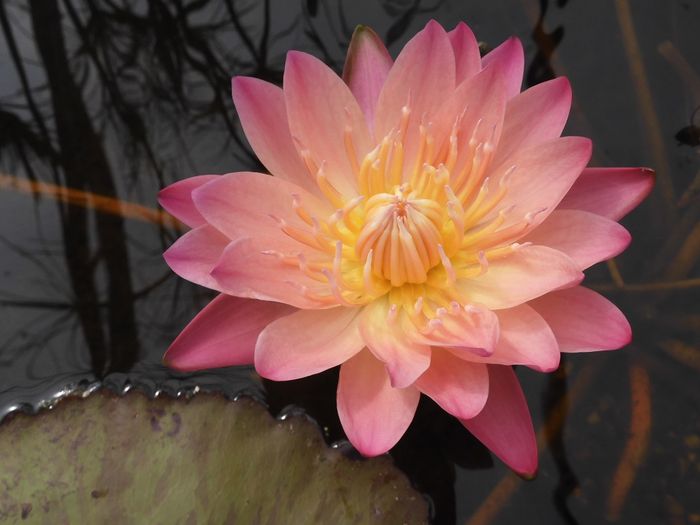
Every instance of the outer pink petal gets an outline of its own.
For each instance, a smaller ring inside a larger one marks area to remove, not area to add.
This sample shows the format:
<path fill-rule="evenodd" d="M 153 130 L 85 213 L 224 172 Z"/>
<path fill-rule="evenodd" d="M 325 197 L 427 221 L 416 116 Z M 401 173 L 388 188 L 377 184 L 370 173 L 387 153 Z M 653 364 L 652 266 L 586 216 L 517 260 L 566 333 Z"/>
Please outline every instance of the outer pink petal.
<path fill-rule="evenodd" d="M 266 253 L 270 245 L 262 245 L 256 239 L 241 239 L 231 243 L 223 252 L 215 267 L 211 271 L 211 275 L 218 289 L 230 295 L 261 300 L 282 302 L 303 309 L 316 309 L 337 306 L 338 302 L 333 299 L 328 286 L 324 286 L 308 277 L 296 267 L 283 262 L 273 254 Z M 309 294 L 325 295 L 329 297 L 328 301 L 315 298 Z"/>
<path fill-rule="evenodd" d="M 558 343 L 551 329 L 543 318 L 531 307 L 527 303 L 516 307 L 497 312 L 501 329 L 501 335 L 497 346 L 492 356 L 482 359 L 483 362 L 508 365 L 521 364 L 546 373 L 557 369 L 560 361 L 560 351 Z"/>
<path fill-rule="evenodd" d="M 416 154 L 419 134 L 419 127 L 423 119 L 429 120 L 455 88 L 455 61 L 452 46 L 443 28 L 436 21 L 429 21 L 425 28 L 409 41 L 399 55 L 390 71 L 379 98 L 376 117 L 375 136 L 380 140 L 391 130 L 399 127 L 403 108 L 408 103 L 410 107 L 410 115 L 404 144 L 405 148 L 406 167 L 411 166 Z"/>
<path fill-rule="evenodd" d="M 646 168 L 589 168 L 584 170 L 569 192 L 558 206 L 562 209 L 575 209 L 589 211 L 617 221 L 637 206 L 650 192 L 653 187 L 655 174 L 653 170 Z"/>
<path fill-rule="evenodd" d="M 565 254 L 548 247 L 531 245 L 521 247 L 508 256 L 491 262 L 486 273 L 476 278 L 459 280 L 456 284 L 456 289 L 461 295 L 464 301 L 481 304 L 491 309 L 503 309 L 517 306 L 553 290 L 573 286 L 583 279 L 583 275 L 574 261 Z"/>
<path fill-rule="evenodd" d="M 175 273 L 181 277 L 194 283 L 216 290 L 222 290 L 216 280 L 211 277 L 210 273 L 223 253 L 230 240 L 214 228 L 205 224 L 187 232 L 174 243 L 163 255 L 166 262 Z"/>
<path fill-rule="evenodd" d="M 369 27 L 360 25 L 354 30 L 349 47 L 343 72 L 343 79 L 350 88 L 364 114 L 369 131 L 374 132 L 374 121 L 379 95 L 393 63 L 392 59 L 383 43 L 377 34 Z"/>
<path fill-rule="evenodd" d="M 546 220 L 522 240 L 557 249 L 572 258 L 579 266 L 582 271 L 598 262 L 612 258 L 626 249 L 632 239 L 629 232 L 617 222 L 592 213 L 578 210 L 555 210 Z"/>
<path fill-rule="evenodd" d="M 531 306 L 547 321 L 559 343 L 562 352 L 583 352 L 618 349 L 628 344 L 631 340 L 631 328 L 623 313 L 609 301 L 597 293 L 581 286 L 575 287 L 550 293 L 531 302 Z"/>
<path fill-rule="evenodd" d="M 379 361 L 367 350 L 363 350 L 341 366 L 338 385 L 337 400 L 338 411 L 341 423 L 349 440 L 363 456 L 376 456 L 384 453 L 394 446 L 405 432 L 412 420 L 419 402 L 420 394 L 418 390 L 412 387 L 401 389 L 391 387 L 388 375 L 383 364 Z"/>
<path fill-rule="evenodd" d="M 341 364 L 363 349 L 364 344 L 357 328 L 359 309 L 339 307 L 325 310 L 301 310 L 272 322 L 261 332 L 255 347 L 255 367 L 259 374 L 266 378 L 279 381 L 296 379 L 318 373 Z"/>
<path fill-rule="evenodd" d="M 218 175 L 201 175 L 199 176 L 191 177 L 174 183 L 161 190 L 158 195 L 158 201 L 163 208 L 184 223 L 192 228 L 195 228 L 202 225 L 206 222 L 194 205 L 192 198 L 192 192 L 202 185 L 212 181 L 219 177 Z"/>
<path fill-rule="evenodd" d="M 284 91 L 291 133 L 299 142 L 296 147 L 309 150 L 318 167 L 324 164 L 324 172 L 332 185 L 345 195 L 354 195 L 357 191 L 357 179 L 346 148 L 345 131 L 349 125 L 358 164 L 370 148 L 370 138 L 364 115 L 348 86 L 327 66 L 315 57 L 304 53 L 292 51 L 288 53 L 284 75 Z"/>
<path fill-rule="evenodd" d="M 252 300 L 239 298 L 220 294 L 205 307 L 185 328 L 170 346 L 163 359 L 164 363 L 173 368 L 184 371 L 238 365 L 249 365 L 253 363 L 254 349 L 259 333 L 271 322 L 294 311 L 292 307 L 279 303 Z"/>
<path fill-rule="evenodd" d="M 463 81 L 473 76 L 481 70 L 481 58 L 478 43 L 471 29 L 463 22 L 459 22 L 454 30 L 450 31 L 448 35 L 455 54 L 456 78 L 456 84 L 458 85 Z"/>
<path fill-rule="evenodd" d="M 417 380 L 416 385 L 419 390 L 429 396 L 445 410 L 452 415 L 461 419 L 467 419 L 475 417 L 483 408 L 487 400 L 489 387 L 487 366 L 479 363 L 473 363 L 460 359 L 443 349 L 435 349 L 432 354 L 431 367 Z"/>
<path fill-rule="evenodd" d="M 489 369 L 489 397 L 483 410 L 473 419 L 460 420 L 466 428 L 515 472 L 527 476 L 534 476 L 537 470 L 538 456 L 536 439 L 527 403 L 517 378 L 510 367 L 493 365 Z"/>
<path fill-rule="evenodd" d="M 259 159 L 273 175 L 292 182 L 315 194 L 319 191 L 314 178 L 307 170 L 293 142 L 288 123 L 286 106 L 282 89 L 270 83 L 254 78 L 240 76 L 232 78 L 232 95 L 245 135 Z"/>
<path fill-rule="evenodd" d="M 515 37 L 511 37 L 482 58 L 482 68 L 493 67 L 497 68 L 503 73 L 504 81 L 507 98 L 512 98 L 519 93 L 521 88 L 524 70 L 524 53 L 521 41 Z"/>
<path fill-rule="evenodd" d="M 571 88 L 568 79 L 561 77 L 537 85 L 517 95 L 508 102 L 501 138 L 494 160 L 494 165 L 498 165 L 518 150 L 546 142 L 560 136 L 568 117 L 572 98 Z"/>
<path fill-rule="evenodd" d="M 272 249 L 306 251 L 311 249 L 286 235 L 281 229 L 280 218 L 290 226 L 311 231 L 311 227 L 303 222 L 294 209 L 295 198 L 311 215 L 324 218 L 333 211 L 325 203 L 300 187 L 290 182 L 263 174 L 251 172 L 238 172 L 219 177 L 214 181 L 202 186 L 193 192 L 193 199 L 198 209 L 210 224 L 233 240 L 245 237 L 255 238 Z"/>
<path fill-rule="evenodd" d="M 439 326 L 432 327 L 425 333 L 420 332 L 412 323 L 404 323 L 404 331 L 409 338 L 417 342 L 434 346 L 447 346 L 459 349 L 468 349 L 470 352 L 485 356 L 492 354 L 499 338 L 499 324 L 497 315 L 490 310 L 473 305 L 462 306 L 455 302 L 450 309 L 446 309 L 439 314 Z"/>
<path fill-rule="evenodd" d="M 412 384 L 429 367 L 431 354 L 430 346 L 411 341 L 403 329 L 403 325 L 398 318 L 392 322 L 388 322 L 389 304 L 384 300 L 378 300 L 364 307 L 360 321 L 360 332 L 366 345 L 370 349 L 374 356 L 385 364 L 390 377 L 392 386 L 396 388 L 403 388 Z"/>
<path fill-rule="evenodd" d="M 519 150 L 491 174 L 491 186 L 494 192 L 498 190 L 500 184 L 505 184 L 507 189 L 505 196 L 499 204 L 499 209 L 511 209 L 506 217 L 505 226 L 522 221 L 528 213 L 532 215 L 530 221 L 529 230 L 533 229 L 544 220 L 556 207 L 581 173 L 590 159 L 592 147 L 590 140 L 582 137 L 563 137 L 535 146 Z"/>

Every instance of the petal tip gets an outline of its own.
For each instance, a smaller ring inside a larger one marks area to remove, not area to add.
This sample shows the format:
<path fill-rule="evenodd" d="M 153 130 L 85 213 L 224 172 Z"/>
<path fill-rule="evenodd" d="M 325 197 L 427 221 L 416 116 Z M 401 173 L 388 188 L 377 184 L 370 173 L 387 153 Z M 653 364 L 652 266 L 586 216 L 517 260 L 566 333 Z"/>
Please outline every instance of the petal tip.
<path fill-rule="evenodd" d="M 440 31 L 445 32 L 443 27 L 438 21 L 434 19 L 430 19 L 426 24 L 424 29 L 428 29 L 431 31 Z"/>
<path fill-rule="evenodd" d="M 238 75 L 231 77 L 231 85 L 232 93 L 235 99 L 236 95 L 241 92 L 249 90 L 255 82 L 260 82 L 256 78 Z"/>
<path fill-rule="evenodd" d="M 163 356 L 161 361 L 163 365 L 173 370 L 180 372 L 192 372 L 200 369 L 203 367 L 198 367 L 192 363 L 188 362 L 187 354 L 181 355 L 177 354 L 182 354 L 181 349 L 177 348 L 174 343 L 168 349 Z"/>
<path fill-rule="evenodd" d="M 632 328 L 629 322 L 625 316 L 621 313 L 620 324 L 620 333 L 619 340 L 616 344 L 612 345 L 611 351 L 612 350 L 622 349 L 632 343 L 633 339 L 633 333 Z"/>
<path fill-rule="evenodd" d="M 527 481 L 532 481 L 537 477 L 538 473 L 538 464 L 536 463 L 531 467 L 527 467 L 522 470 L 515 470 L 516 474 L 518 474 L 522 478 Z"/>
<path fill-rule="evenodd" d="M 646 183 L 647 185 L 641 199 L 642 201 L 650 193 L 654 186 L 656 182 L 657 175 L 655 170 L 651 168 L 645 167 L 641 167 L 640 172 L 647 178 Z"/>
<path fill-rule="evenodd" d="M 352 443 L 356 450 L 364 457 L 369 458 L 379 456 L 384 454 L 388 452 L 394 445 L 388 447 L 384 444 L 372 442 L 364 442 Z"/>
<path fill-rule="evenodd" d="M 166 186 L 168 187 L 163 188 L 158 192 L 157 197 L 157 202 L 162 208 L 167 210 L 168 206 L 167 203 L 171 197 L 171 186 Z"/>
<path fill-rule="evenodd" d="M 288 68 L 294 68 L 298 67 L 302 63 L 304 62 L 311 56 L 306 53 L 299 51 L 295 50 L 291 50 L 286 53 L 285 68 L 285 73 Z"/>

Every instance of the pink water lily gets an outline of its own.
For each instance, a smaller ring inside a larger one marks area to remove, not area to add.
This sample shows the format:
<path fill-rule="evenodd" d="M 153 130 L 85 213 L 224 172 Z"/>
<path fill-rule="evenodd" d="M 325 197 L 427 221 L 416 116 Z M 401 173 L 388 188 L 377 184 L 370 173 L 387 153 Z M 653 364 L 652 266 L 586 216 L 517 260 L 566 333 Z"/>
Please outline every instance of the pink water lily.
<path fill-rule="evenodd" d="M 537 468 L 537 450 L 530 414 L 512 365 L 522 365 L 544 372 L 558 368 L 560 353 L 616 349 L 630 342 L 630 327 L 622 313 L 602 296 L 580 285 L 585 268 L 621 253 L 631 240 L 628 232 L 616 222 L 645 197 L 653 185 L 653 172 L 645 168 L 587 169 L 592 142 L 581 137 L 560 137 L 570 109 L 571 89 L 565 77 L 545 82 L 520 93 L 524 60 L 521 42 L 513 37 L 481 58 L 475 37 L 464 23 L 449 33 L 432 21 L 406 45 L 394 62 L 378 37 L 369 28 L 358 27 L 351 42 L 342 79 L 312 55 L 288 52 L 282 89 L 258 79 L 234 77 L 233 99 L 249 144 L 272 175 L 248 172 L 193 177 L 169 186 L 160 193 L 161 205 L 192 228 L 164 254 L 170 267 L 182 277 L 221 293 L 188 324 L 164 357 L 171 367 L 186 370 L 253 363 L 260 376 L 279 381 L 301 378 L 340 365 L 336 407 L 348 439 L 366 456 L 385 453 L 399 440 L 411 422 L 422 392 L 459 420 L 513 470 L 530 476 Z"/>

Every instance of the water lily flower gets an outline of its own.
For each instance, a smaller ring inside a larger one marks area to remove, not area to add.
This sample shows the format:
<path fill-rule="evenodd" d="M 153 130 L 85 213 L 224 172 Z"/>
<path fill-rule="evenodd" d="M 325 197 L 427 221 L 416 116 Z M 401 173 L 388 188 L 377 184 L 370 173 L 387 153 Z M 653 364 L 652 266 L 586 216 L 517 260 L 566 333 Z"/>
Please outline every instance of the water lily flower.
<path fill-rule="evenodd" d="M 365 456 L 379 455 L 394 447 L 411 422 L 422 392 L 452 415 L 516 472 L 531 476 L 537 468 L 537 449 L 529 410 L 512 365 L 522 365 L 545 372 L 557 369 L 561 353 L 617 349 L 630 342 L 631 329 L 623 314 L 601 295 L 580 285 L 585 268 L 623 252 L 631 237 L 617 221 L 645 198 L 653 183 L 653 171 L 644 168 L 588 169 L 592 141 L 579 137 L 560 137 L 571 106 L 571 89 L 566 77 L 544 82 L 521 93 L 524 58 L 521 42 L 513 37 L 481 58 L 474 34 L 462 23 L 449 33 L 433 20 L 405 46 L 394 62 L 375 32 L 360 26 L 352 37 L 342 79 L 317 58 L 301 52 L 288 52 L 282 88 L 254 78 L 234 77 L 233 100 L 249 143 L 271 175 L 249 172 L 191 177 L 163 189 L 160 204 L 192 228 L 164 253 L 167 263 L 181 277 L 219 292 L 173 342 L 164 359 L 171 367 L 187 370 L 253 363 L 260 376 L 279 381 L 301 378 L 340 365 L 336 407 L 348 439 Z"/>

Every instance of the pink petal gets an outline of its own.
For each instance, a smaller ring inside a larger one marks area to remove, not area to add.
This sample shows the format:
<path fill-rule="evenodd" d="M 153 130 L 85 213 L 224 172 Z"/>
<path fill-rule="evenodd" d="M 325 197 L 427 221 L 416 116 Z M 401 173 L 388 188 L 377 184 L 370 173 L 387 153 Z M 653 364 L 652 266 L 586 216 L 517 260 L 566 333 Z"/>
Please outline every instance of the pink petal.
<path fill-rule="evenodd" d="M 170 185 L 160 191 L 158 195 L 158 201 L 163 208 L 191 228 L 195 228 L 202 225 L 206 222 L 194 205 L 192 198 L 192 192 L 200 186 L 218 178 L 218 175 L 200 175 L 181 180 Z"/>
<path fill-rule="evenodd" d="M 247 139 L 263 165 L 274 175 L 304 188 L 311 193 L 318 194 L 319 190 L 313 175 L 309 173 L 293 142 L 289 127 L 284 95 L 282 89 L 270 83 L 254 78 L 240 76 L 232 78 L 232 93 L 234 103 Z"/>
<path fill-rule="evenodd" d="M 268 252 L 269 245 L 261 245 L 259 240 L 243 238 L 233 242 L 225 249 L 215 266 L 211 271 L 211 275 L 218 289 L 230 295 L 268 301 L 282 302 L 303 309 L 316 309 L 337 306 L 339 302 L 330 295 L 329 287 L 306 276 L 298 267 L 284 262 L 274 255 Z M 317 295 L 324 295 L 329 299 L 319 299 Z"/>
<path fill-rule="evenodd" d="M 478 43 L 471 29 L 463 22 L 459 22 L 454 30 L 450 31 L 448 35 L 455 54 L 456 78 L 456 84 L 458 85 L 463 81 L 473 76 L 481 70 L 481 58 Z"/>
<path fill-rule="evenodd" d="M 312 249 L 290 237 L 281 230 L 280 218 L 290 226 L 309 231 L 313 228 L 302 221 L 294 208 L 295 197 L 304 209 L 311 214 L 325 219 L 332 211 L 325 203 L 297 185 L 281 179 L 254 172 L 238 172 L 219 177 L 214 181 L 202 186 L 193 192 L 193 199 L 198 209 L 210 224 L 233 240 L 245 237 L 255 238 L 270 248 L 285 250 L 308 251 Z"/>
<path fill-rule="evenodd" d="M 593 212 L 616 221 L 623 217 L 638 205 L 650 192 L 653 187 L 655 175 L 654 171 L 648 168 L 586 168 L 558 207 L 562 209 L 575 209 Z"/>
<path fill-rule="evenodd" d="M 412 384 L 429 367 L 431 354 L 429 345 L 420 344 L 410 340 L 403 329 L 403 324 L 400 319 L 394 319 L 392 323 L 388 321 L 389 305 L 386 300 L 377 300 L 364 307 L 360 321 L 360 332 L 367 346 L 377 359 L 385 364 L 390 377 L 392 386 L 396 388 L 404 388 Z"/>
<path fill-rule="evenodd" d="M 501 133 L 506 106 L 506 100 L 502 80 L 496 69 L 489 68 L 462 82 L 443 104 L 432 119 L 432 128 L 436 135 L 436 145 L 446 149 L 449 145 L 450 136 L 455 123 L 459 121 L 457 140 L 457 160 L 453 175 L 457 177 L 465 162 L 471 162 L 473 154 L 469 147 L 470 142 L 487 142 L 496 149 Z"/>
<path fill-rule="evenodd" d="M 417 380 L 416 385 L 419 390 L 430 397 L 447 412 L 460 419 L 467 419 L 475 417 L 483 408 L 487 400 L 489 388 L 487 366 L 479 363 L 473 363 L 460 359 L 443 349 L 435 349 L 432 354 L 432 359 L 429 369 Z"/>
<path fill-rule="evenodd" d="M 529 303 L 548 323 L 557 339 L 562 352 L 583 352 L 618 349 L 628 344 L 632 338 L 630 325 L 621 311 L 603 296 L 585 287 L 579 286 L 552 292 Z"/>
<path fill-rule="evenodd" d="M 345 362 L 363 349 L 364 344 L 358 330 L 358 308 L 337 307 L 325 310 L 301 310 L 272 322 L 261 332 L 255 347 L 255 368 L 262 377 L 279 381 L 298 379 L 321 372 Z"/>
<path fill-rule="evenodd" d="M 538 456 L 536 440 L 528 406 L 517 378 L 510 367 L 493 365 L 489 367 L 489 396 L 484 408 L 475 418 L 462 420 L 462 424 L 476 437 L 515 472 L 527 476 L 534 476 L 537 470 Z"/>
<path fill-rule="evenodd" d="M 345 129 L 349 126 L 356 158 L 358 164 L 370 148 L 370 138 L 364 115 L 348 86 L 327 66 L 315 57 L 304 53 L 292 51 L 288 53 L 284 74 L 284 91 L 292 136 L 299 141 L 296 147 L 309 150 L 315 163 L 319 166 L 324 165 L 324 171 L 330 183 L 344 195 L 351 196 L 357 194 L 357 179 L 346 148 Z"/>
<path fill-rule="evenodd" d="M 599 262 L 616 256 L 626 249 L 632 239 L 629 232 L 623 227 L 614 221 L 589 212 L 577 210 L 555 210 L 545 221 L 522 240 L 550 247 L 565 253 L 575 261 L 581 270 L 585 269 Z"/>
<path fill-rule="evenodd" d="M 421 31 L 408 42 L 399 55 L 390 71 L 380 94 L 376 115 L 375 136 L 380 140 L 393 129 L 399 127 L 403 107 L 409 103 L 410 113 L 405 141 L 405 166 L 411 166 L 416 154 L 419 135 L 419 127 L 423 119 L 429 120 L 455 88 L 455 59 L 451 43 L 444 30 L 436 21 L 430 21 Z"/>
<path fill-rule="evenodd" d="M 490 175 L 492 191 L 497 192 L 500 184 L 505 184 L 507 192 L 499 205 L 499 209 L 509 210 L 504 227 L 521 222 L 530 214 L 528 231 L 532 230 L 546 218 L 556 207 L 585 167 L 591 155 L 592 146 L 590 139 L 579 137 L 563 137 L 542 144 L 519 150 Z"/>
<path fill-rule="evenodd" d="M 167 366 L 184 371 L 218 367 L 252 364 L 256 341 L 263 328 L 273 321 L 294 311 L 292 307 L 279 303 L 251 300 L 220 294 L 205 307 L 184 329 L 170 346 L 163 359 Z"/>
<path fill-rule="evenodd" d="M 440 325 L 431 328 L 427 333 L 420 332 L 411 322 L 409 326 L 404 325 L 403 330 L 410 339 L 416 342 L 434 346 L 446 346 L 467 349 L 471 352 L 475 352 L 479 355 L 489 355 L 493 353 L 499 338 L 499 324 L 497 315 L 490 310 L 473 305 L 464 307 L 455 302 L 451 308 L 445 310 L 439 317 Z"/>
<path fill-rule="evenodd" d="M 498 165 L 518 150 L 546 142 L 560 136 L 568 117 L 572 98 L 571 88 L 568 80 L 564 76 L 541 83 L 517 95 L 509 101 L 506 110 L 503 130 L 494 161 L 494 165 Z"/>
<path fill-rule="evenodd" d="M 365 116 L 368 129 L 373 132 L 376 108 L 380 92 L 391 68 L 393 61 L 382 41 L 376 33 L 369 27 L 360 25 L 356 27 L 349 46 L 343 73 L 343 78 L 355 97 Z"/>
<path fill-rule="evenodd" d="M 496 48 L 484 56 L 482 60 L 482 68 L 493 67 L 497 68 L 503 76 L 506 94 L 507 98 L 513 98 L 519 93 L 521 88 L 524 70 L 524 53 L 521 41 L 517 38 L 511 37 Z"/>
<path fill-rule="evenodd" d="M 501 330 L 499 342 L 492 356 L 482 359 L 476 358 L 472 359 L 495 364 L 502 364 L 506 365 L 521 364 L 543 372 L 549 372 L 557 369 L 560 361 L 560 351 L 558 343 L 551 329 L 545 320 L 531 307 L 526 303 L 513 308 L 497 311 Z"/>
<path fill-rule="evenodd" d="M 363 350 L 341 366 L 338 385 L 337 400 L 338 413 L 344 430 L 348 438 L 358 451 L 365 456 L 375 456 L 385 453 L 394 446 L 405 432 L 412 420 L 416 410 L 420 396 L 419 391 L 412 387 L 401 389 L 392 387 L 384 365 L 367 350 Z"/>
<path fill-rule="evenodd" d="M 185 279 L 208 288 L 221 291 L 217 281 L 211 277 L 210 273 L 216 264 L 230 240 L 211 226 L 205 224 L 187 232 L 174 243 L 163 255 L 166 262 L 175 273 Z"/>
<path fill-rule="evenodd" d="M 487 270 L 482 276 L 457 281 L 455 288 L 461 295 L 464 302 L 479 303 L 490 309 L 503 309 L 517 306 L 553 290 L 572 286 L 583 280 L 583 275 L 574 261 L 566 255 L 556 250 L 543 246 L 530 245 L 520 247 L 508 256 L 490 262 Z"/>

